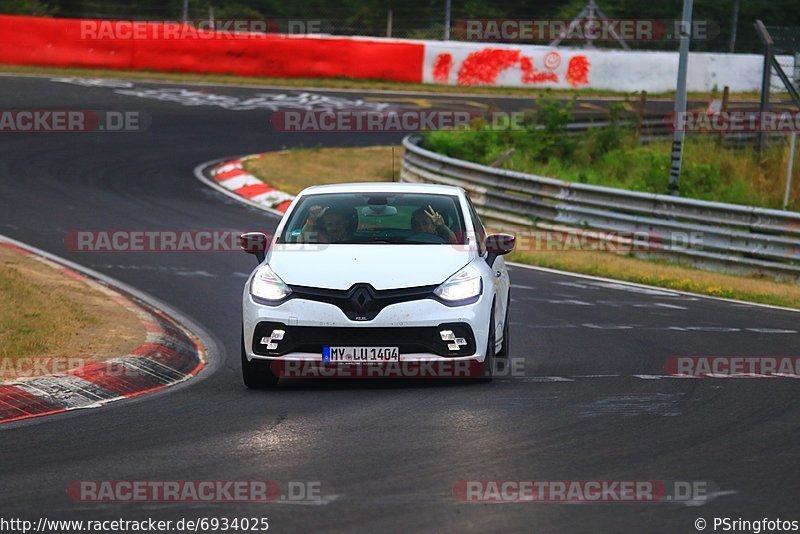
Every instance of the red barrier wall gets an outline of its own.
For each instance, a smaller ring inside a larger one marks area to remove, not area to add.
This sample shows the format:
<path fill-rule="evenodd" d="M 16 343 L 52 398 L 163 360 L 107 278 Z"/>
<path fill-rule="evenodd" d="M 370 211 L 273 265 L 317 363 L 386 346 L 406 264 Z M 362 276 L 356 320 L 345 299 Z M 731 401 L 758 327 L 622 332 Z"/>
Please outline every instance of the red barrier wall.
<path fill-rule="evenodd" d="M 418 83 L 422 80 L 424 44 L 416 43 L 341 38 L 299 37 L 272 35 L 255 38 L 237 38 L 229 33 L 214 37 L 210 32 L 184 31 L 184 38 L 170 37 L 165 25 L 158 23 L 37 18 L 32 17 L 0 16 L 0 63 L 24 65 L 123 69 L 225 74 L 277 77 L 340 77 L 387 80 Z"/>

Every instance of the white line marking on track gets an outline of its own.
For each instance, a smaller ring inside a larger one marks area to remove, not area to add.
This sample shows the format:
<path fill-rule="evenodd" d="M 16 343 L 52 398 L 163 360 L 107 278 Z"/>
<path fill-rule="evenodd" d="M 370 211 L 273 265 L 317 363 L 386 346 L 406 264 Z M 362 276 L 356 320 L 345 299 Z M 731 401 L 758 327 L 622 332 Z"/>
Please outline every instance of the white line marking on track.
<path fill-rule="evenodd" d="M 679 294 L 667 290 L 652 288 L 632 286 L 614 282 L 598 282 L 600 281 L 589 284 L 592 285 L 608 289 L 612 289 L 643 294 L 661 296 L 676 296 Z"/>
<path fill-rule="evenodd" d="M 215 278 L 215 275 L 204 270 L 197 270 L 195 271 L 176 271 L 174 274 L 178 276 L 203 277 L 210 278 Z"/>
<path fill-rule="evenodd" d="M 726 327 L 701 325 L 699 326 L 694 325 L 682 326 L 671 325 L 669 326 L 647 326 L 640 324 L 587 323 L 577 324 L 566 323 L 550 324 L 528 324 L 512 321 L 509 325 L 516 326 L 524 326 L 525 328 L 548 329 L 562 329 L 585 328 L 609 330 L 626 330 L 633 329 L 653 331 L 667 331 L 691 333 L 703 332 L 726 333 L 738 333 L 748 331 L 769 335 L 799 334 L 798 330 L 762 328 Z"/>
<path fill-rule="evenodd" d="M 687 307 L 671 304 L 656 302 L 658 303 L 654 303 L 654 307 L 655 306 L 672 309 L 687 310 L 689 309 Z"/>
<path fill-rule="evenodd" d="M 541 383 L 554 382 L 574 382 L 574 380 L 570 378 L 557 376 L 541 376 L 537 377 L 523 377 L 520 381 L 527 382 Z"/>
<path fill-rule="evenodd" d="M 659 380 L 666 377 L 665 376 L 659 375 L 638 374 L 640 375 L 632 375 L 633 377 L 645 380 Z"/>
<path fill-rule="evenodd" d="M 574 282 L 555 282 L 556 284 L 565 286 L 578 288 L 583 289 L 587 289 L 589 286 L 580 283 Z"/>
<path fill-rule="evenodd" d="M 697 496 L 696 498 L 690 500 L 682 501 L 681 502 L 684 506 L 691 507 L 696 507 L 703 506 L 708 503 L 715 499 L 726 495 L 730 495 L 738 493 L 737 491 L 733 490 L 727 490 L 725 491 L 711 492 L 704 495 Z"/>
<path fill-rule="evenodd" d="M 578 375 L 569 375 L 568 377 L 554 376 L 540 376 L 510 377 L 510 380 L 534 383 L 573 382 L 585 379 L 620 378 L 632 378 L 643 380 L 654 381 L 668 379 L 688 380 L 707 379 L 723 380 L 738 379 L 750 379 L 773 380 L 783 378 L 796 379 L 800 379 L 800 375 L 775 373 L 776 374 L 768 375 L 749 373 L 740 373 L 738 374 L 723 374 L 683 375 L 645 374 L 633 374 L 629 375 L 621 374 L 600 374 Z M 506 377 L 495 378 L 501 380 L 506 380 Z"/>
<path fill-rule="evenodd" d="M 520 284 L 516 284 L 512 283 L 512 288 L 517 289 L 521 289 L 532 290 L 537 289 L 533 286 L 531 286 Z"/>
<path fill-rule="evenodd" d="M 737 332 L 742 330 L 740 328 L 730 327 L 704 326 L 689 326 L 684 328 L 687 330 L 693 331 L 722 333 L 731 332 Z"/>
<path fill-rule="evenodd" d="M 514 262 L 508 262 L 508 265 L 525 269 L 581 279 L 600 281 L 619 285 L 642 288 L 651 290 L 664 291 L 664 290 L 656 287 L 647 285 L 621 281 L 589 275 L 568 272 L 549 268 L 527 265 Z M 712 300 L 729 303 L 775 310 L 799 313 L 800 309 L 790 308 L 759 303 L 750 302 L 727 298 L 710 296 L 678 290 L 668 290 L 672 293 L 700 299 Z"/>
<path fill-rule="evenodd" d="M 594 306 L 595 304 L 575 299 L 544 299 L 548 302 L 552 304 L 565 304 L 569 305 L 590 306 Z"/>
<path fill-rule="evenodd" d="M 626 330 L 636 328 L 632 325 L 622 325 L 604 324 L 586 323 L 579 325 L 587 328 L 607 330 Z"/>
<path fill-rule="evenodd" d="M 619 377 L 623 375 L 615 374 L 591 374 L 587 375 L 570 375 L 570 378 L 598 378 Z"/>

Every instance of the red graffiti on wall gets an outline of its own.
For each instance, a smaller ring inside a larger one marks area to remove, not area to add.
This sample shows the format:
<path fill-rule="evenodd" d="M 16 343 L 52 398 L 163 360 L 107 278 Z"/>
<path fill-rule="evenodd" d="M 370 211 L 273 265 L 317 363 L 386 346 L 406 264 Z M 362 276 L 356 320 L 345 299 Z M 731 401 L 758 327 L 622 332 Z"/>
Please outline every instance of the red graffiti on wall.
<path fill-rule="evenodd" d="M 588 77 L 590 65 L 586 56 L 578 55 L 570 59 L 566 74 L 566 81 L 575 87 L 588 84 Z"/>
<path fill-rule="evenodd" d="M 558 78 L 556 74 L 552 72 L 547 72 L 537 71 L 534 67 L 532 58 L 521 56 L 520 61 L 520 65 L 523 73 L 522 78 L 522 83 L 538 83 L 549 82 L 557 82 Z"/>
<path fill-rule="evenodd" d="M 461 64 L 457 74 L 457 84 L 462 86 L 479 85 L 495 85 L 500 75 L 508 69 L 519 69 L 521 73 L 521 83 L 528 84 L 558 83 L 559 79 L 558 74 L 554 71 L 559 65 L 561 61 L 557 52 L 550 52 L 546 58 L 545 63 L 548 70 L 540 71 L 535 68 L 533 58 L 524 55 L 517 50 L 487 48 L 470 53 Z M 590 66 L 586 56 L 576 55 L 570 59 L 565 77 L 567 82 L 574 86 L 587 85 Z M 433 78 L 438 83 L 448 83 L 454 65 L 452 54 L 442 53 L 435 58 L 433 66 Z"/>
<path fill-rule="evenodd" d="M 449 78 L 453 63 L 452 55 L 448 53 L 442 53 L 436 57 L 433 68 L 433 74 L 434 80 L 438 83 L 447 83 Z"/>
<path fill-rule="evenodd" d="M 498 76 L 504 71 L 518 66 L 520 62 L 520 52 L 515 50 L 495 49 L 488 48 L 470 53 L 463 62 L 458 72 L 457 85 L 494 85 L 497 81 Z"/>

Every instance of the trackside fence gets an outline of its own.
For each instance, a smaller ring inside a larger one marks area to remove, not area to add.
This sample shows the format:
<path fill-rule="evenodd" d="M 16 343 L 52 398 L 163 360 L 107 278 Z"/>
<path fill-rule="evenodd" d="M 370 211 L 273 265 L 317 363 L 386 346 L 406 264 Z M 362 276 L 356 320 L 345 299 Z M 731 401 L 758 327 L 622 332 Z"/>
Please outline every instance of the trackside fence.
<path fill-rule="evenodd" d="M 599 240 L 629 239 L 623 236 L 645 235 L 652 248 L 649 252 L 715 269 L 739 272 L 758 272 L 783 279 L 800 281 L 800 213 L 728 204 L 582 184 L 495 168 L 449 157 L 421 148 L 421 136 L 409 135 L 403 140 L 404 152 L 400 178 L 403 182 L 432 183 L 460 186 L 466 190 L 487 225 L 499 228 L 516 229 L 537 228 L 561 232 L 584 234 L 589 230 Z"/>

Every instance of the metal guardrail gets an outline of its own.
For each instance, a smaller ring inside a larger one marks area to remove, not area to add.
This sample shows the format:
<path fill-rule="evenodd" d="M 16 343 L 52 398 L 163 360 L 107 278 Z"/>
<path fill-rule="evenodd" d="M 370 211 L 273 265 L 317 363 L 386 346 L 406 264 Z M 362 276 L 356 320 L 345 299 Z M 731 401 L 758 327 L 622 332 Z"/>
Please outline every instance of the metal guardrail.
<path fill-rule="evenodd" d="M 664 117 L 659 117 L 648 116 L 641 121 L 639 139 L 643 143 L 661 140 L 671 140 L 674 132 Z M 745 131 L 735 132 L 726 132 L 720 137 L 727 147 L 740 148 L 753 145 L 758 138 L 758 133 Z M 566 128 L 567 136 L 580 135 L 592 128 L 606 127 L 611 123 L 601 120 L 583 120 L 569 123 Z M 767 132 L 765 141 L 769 143 L 783 142 L 788 134 L 784 132 Z M 619 126 L 630 128 L 635 126 L 635 120 L 621 120 Z M 709 135 L 704 132 L 697 132 L 698 135 Z M 536 129 L 545 129 L 542 124 Z"/>
<path fill-rule="evenodd" d="M 642 236 L 652 245 L 651 250 L 665 256 L 728 270 L 763 273 L 790 280 L 800 280 L 800 213 L 728 204 L 582 184 L 490 167 L 441 155 L 422 148 L 420 135 L 409 135 L 402 141 L 405 149 L 400 176 L 400 181 L 454 185 L 467 189 L 479 213 L 489 225 L 511 228 L 537 228 L 579 233 L 589 230 L 600 232 L 607 236 L 622 235 L 631 237 Z"/>

